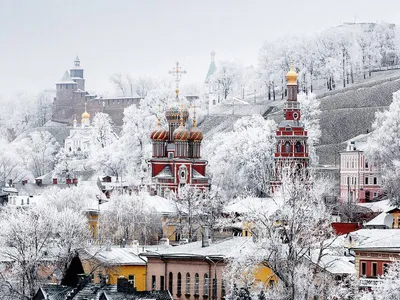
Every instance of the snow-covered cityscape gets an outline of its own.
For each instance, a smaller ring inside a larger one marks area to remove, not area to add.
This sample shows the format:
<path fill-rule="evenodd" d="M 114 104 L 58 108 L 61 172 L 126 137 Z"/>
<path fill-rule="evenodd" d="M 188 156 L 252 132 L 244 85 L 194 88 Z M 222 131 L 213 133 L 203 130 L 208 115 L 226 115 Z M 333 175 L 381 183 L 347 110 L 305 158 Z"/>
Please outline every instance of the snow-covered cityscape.
<path fill-rule="evenodd" d="M 0 300 L 325 300 L 381 300 L 400 299 L 400 44 L 399 3 L 390 0 L 379 3 L 337 0 L 331 7 L 321 1 L 242 1 L 236 0 L 172 1 L 97 1 L 3 0 L 0 12 L 0 83 Z"/>

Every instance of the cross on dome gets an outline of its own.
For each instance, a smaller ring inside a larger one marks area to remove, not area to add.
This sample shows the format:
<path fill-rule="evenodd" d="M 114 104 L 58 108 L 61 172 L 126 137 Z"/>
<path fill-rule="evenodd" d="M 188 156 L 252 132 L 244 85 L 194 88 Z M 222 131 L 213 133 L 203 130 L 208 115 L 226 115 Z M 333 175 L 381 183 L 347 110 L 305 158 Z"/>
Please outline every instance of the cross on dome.
<path fill-rule="evenodd" d="M 175 89 L 176 95 L 177 99 L 178 98 L 179 92 L 179 85 L 182 75 L 188 73 L 184 70 L 182 70 L 182 68 L 179 64 L 179 62 L 176 62 L 176 67 L 171 71 L 169 71 L 169 74 L 173 74 L 171 75 L 175 77 L 176 87 L 176 91 Z"/>

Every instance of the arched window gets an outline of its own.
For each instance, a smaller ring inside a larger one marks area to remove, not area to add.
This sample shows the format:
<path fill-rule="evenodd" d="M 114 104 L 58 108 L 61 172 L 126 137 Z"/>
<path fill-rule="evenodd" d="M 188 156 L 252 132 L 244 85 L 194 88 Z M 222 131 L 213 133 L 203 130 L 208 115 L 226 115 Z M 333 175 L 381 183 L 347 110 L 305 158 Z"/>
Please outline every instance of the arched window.
<path fill-rule="evenodd" d="M 190 295 L 190 273 L 187 273 L 186 276 L 186 291 L 185 293 L 189 295 Z"/>
<path fill-rule="evenodd" d="M 301 151 L 301 143 L 298 141 L 295 146 L 295 149 L 296 153 L 300 153 Z"/>
<path fill-rule="evenodd" d="M 169 274 L 169 282 L 168 289 L 172 296 L 173 292 L 173 274 L 171 271 Z"/>
<path fill-rule="evenodd" d="M 285 152 L 288 153 L 290 152 L 290 142 L 287 141 L 285 144 Z"/>
<path fill-rule="evenodd" d="M 181 294 L 181 290 L 182 282 L 181 273 L 179 272 L 177 276 L 177 294 L 179 298 Z"/>
<path fill-rule="evenodd" d="M 209 288 L 209 281 L 208 274 L 204 274 L 204 288 L 203 295 L 204 295 L 208 296 L 209 292 L 208 294 Z"/>
<path fill-rule="evenodd" d="M 199 295 L 199 275 L 197 272 L 195 275 L 195 282 L 194 293 L 195 295 Z"/>

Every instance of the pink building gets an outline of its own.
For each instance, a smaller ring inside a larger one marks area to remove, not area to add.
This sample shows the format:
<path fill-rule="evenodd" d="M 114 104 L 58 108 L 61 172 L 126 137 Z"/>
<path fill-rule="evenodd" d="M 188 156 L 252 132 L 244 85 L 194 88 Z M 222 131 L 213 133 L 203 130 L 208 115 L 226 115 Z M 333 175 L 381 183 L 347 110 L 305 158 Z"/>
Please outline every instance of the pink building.
<path fill-rule="evenodd" d="M 345 151 L 340 152 L 340 202 L 351 202 L 355 203 L 360 202 L 368 202 L 373 201 L 383 194 L 381 187 L 380 170 L 369 161 L 365 156 L 363 152 L 366 145 L 365 139 L 367 135 L 361 135 L 348 142 L 347 147 Z"/>
<path fill-rule="evenodd" d="M 179 300 L 205 300 L 209 299 L 218 300 L 224 299 L 228 288 L 225 284 L 223 278 L 224 269 L 229 259 L 236 256 L 249 251 L 256 251 L 256 246 L 251 237 L 234 237 L 212 243 L 207 240 L 198 241 L 174 247 L 162 248 L 156 251 L 143 253 L 141 255 L 147 257 L 147 277 L 146 290 L 169 290 L 174 299 Z M 273 284 L 277 279 L 270 269 L 264 266 L 255 273 L 255 280 L 267 284 Z"/>

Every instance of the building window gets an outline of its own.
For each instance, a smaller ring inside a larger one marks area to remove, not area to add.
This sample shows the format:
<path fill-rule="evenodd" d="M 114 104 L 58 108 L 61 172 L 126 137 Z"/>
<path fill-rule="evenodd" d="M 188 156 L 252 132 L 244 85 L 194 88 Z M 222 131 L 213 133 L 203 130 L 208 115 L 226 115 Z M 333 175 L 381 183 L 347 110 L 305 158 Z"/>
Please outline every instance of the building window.
<path fill-rule="evenodd" d="M 156 276 L 154 275 L 152 275 L 152 290 L 156 290 Z"/>
<path fill-rule="evenodd" d="M 301 146 L 300 142 L 297 142 L 295 146 L 295 148 L 297 153 L 301 152 Z"/>
<path fill-rule="evenodd" d="M 365 164 L 365 168 L 368 169 L 369 167 L 368 161 L 366 161 Z"/>
<path fill-rule="evenodd" d="M 374 192 L 373 194 L 373 198 L 376 198 L 377 196 L 377 192 Z"/>
<path fill-rule="evenodd" d="M 223 280 L 221 280 L 221 299 L 225 299 L 226 293 L 225 285 L 225 281 Z"/>
<path fill-rule="evenodd" d="M 287 141 L 285 144 L 285 152 L 288 153 L 290 152 L 290 143 Z"/>
<path fill-rule="evenodd" d="M 368 185 L 368 182 L 369 178 L 367 177 L 365 177 L 365 184 Z"/>
<path fill-rule="evenodd" d="M 168 289 L 172 296 L 173 294 L 173 274 L 171 271 L 169 274 L 169 278 Z"/>
<path fill-rule="evenodd" d="M 128 282 L 132 284 L 133 287 L 135 287 L 135 276 L 131 274 L 128 276 Z"/>
<path fill-rule="evenodd" d="M 195 295 L 199 295 L 199 275 L 197 272 L 195 275 L 195 282 L 194 293 Z"/>
<path fill-rule="evenodd" d="M 361 274 L 362 276 L 366 276 L 366 262 L 362 262 L 361 265 Z"/>
<path fill-rule="evenodd" d="M 209 281 L 208 274 L 204 274 L 204 286 L 203 295 L 208 296 L 209 292 Z"/>
<path fill-rule="evenodd" d="M 177 296 L 180 297 L 181 293 L 182 282 L 181 273 L 179 272 L 177 276 Z"/>
<path fill-rule="evenodd" d="M 377 276 L 377 263 L 375 262 L 373 263 L 372 264 L 372 276 L 375 277 Z"/>
<path fill-rule="evenodd" d="M 164 280 L 165 280 L 164 276 L 160 276 L 160 290 L 164 290 L 165 288 L 165 284 Z"/>
<path fill-rule="evenodd" d="M 186 276 L 186 294 L 189 295 L 190 295 L 190 273 L 187 273 Z"/>
<path fill-rule="evenodd" d="M 374 177 L 373 182 L 375 186 L 377 183 L 377 177 Z"/>
<path fill-rule="evenodd" d="M 383 273 L 386 274 L 387 274 L 388 270 L 388 266 L 389 267 L 387 263 L 384 263 L 383 266 Z"/>

